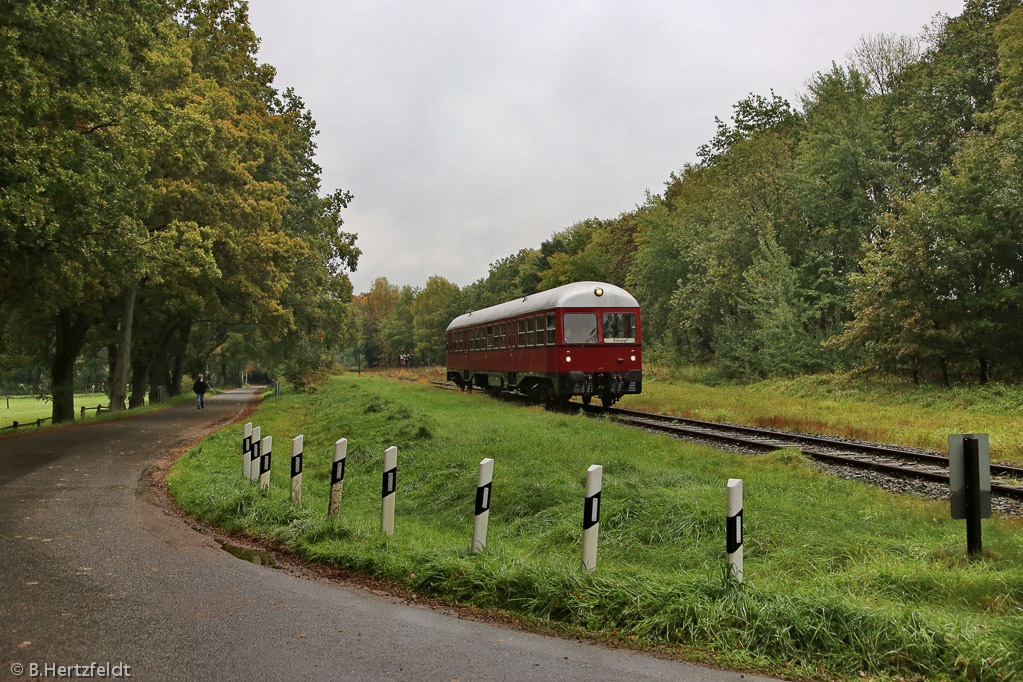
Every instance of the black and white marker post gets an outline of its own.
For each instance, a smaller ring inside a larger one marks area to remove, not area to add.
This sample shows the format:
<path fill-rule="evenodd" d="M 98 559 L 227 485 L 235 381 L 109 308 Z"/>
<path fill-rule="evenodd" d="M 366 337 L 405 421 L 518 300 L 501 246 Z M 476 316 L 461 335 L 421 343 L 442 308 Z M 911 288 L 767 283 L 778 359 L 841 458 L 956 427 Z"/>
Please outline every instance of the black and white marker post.
<path fill-rule="evenodd" d="M 291 481 L 290 498 L 292 503 L 296 505 L 300 504 L 301 500 L 301 493 L 304 435 L 299 435 L 292 440 L 291 473 Z"/>
<path fill-rule="evenodd" d="M 480 462 L 479 467 L 474 516 L 473 535 L 471 549 L 474 553 L 482 551 L 486 546 L 493 473 L 493 467 L 494 459 L 486 458 Z"/>
<path fill-rule="evenodd" d="M 397 449 L 394 445 L 386 449 L 384 457 L 384 471 L 382 481 L 382 500 L 381 523 L 381 532 L 388 537 L 394 534 L 394 518 L 397 462 Z"/>
<path fill-rule="evenodd" d="M 262 445 L 261 438 L 261 427 L 253 427 L 252 440 L 249 455 L 249 478 L 252 483 L 256 483 L 258 478 L 260 454 Z"/>
<path fill-rule="evenodd" d="M 246 478 L 250 478 L 250 473 L 249 469 L 250 465 L 250 450 L 252 446 L 252 436 L 253 426 L 251 422 L 244 424 L 242 447 L 243 471 Z"/>
<path fill-rule="evenodd" d="M 269 489 L 272 448 L 272 437 L 268 436 L 262 439 L 262 444 L 259 463 L 259 489 L 264 491 Z"/>
<path fill-rule="evenodd" d="M 329 496 L 328 511 L 328 516 L 333 517 L 338 514 L 345 472 L 347 440 L 342 438 L 335 442 L 333 461 L 331 473 L 331 484 Z"/>
<path fill-rule="evenodd" d="M 582 566 L 584 570 L 590 572 L 596 570 L 596 562 L 599 526 L 599 518 L 603 467 L 599 465 L 591 465 L 587 471 L 585 491 L 583 530 Z"/>
<path fill-rule="evenodd" d="M 972 556 L 980 556 L 982 552 L 981 518 L 990 518 L 992 513 L 991 496 L 989 441 L 987 433 L 975 433 L 973 434 L 949 434 L 948 441 L 951 515 L 953 519 L 965 519 L 967 528 L 967 552 Z"/>
<path fill-rule="evenodd" d="M 744 582 L 743 557 L 743 479 L 729 479 L 727 483 L 727 512 L 726 521 L 727 529 L 726 550 L 730 577 L 740 583 Z"/>

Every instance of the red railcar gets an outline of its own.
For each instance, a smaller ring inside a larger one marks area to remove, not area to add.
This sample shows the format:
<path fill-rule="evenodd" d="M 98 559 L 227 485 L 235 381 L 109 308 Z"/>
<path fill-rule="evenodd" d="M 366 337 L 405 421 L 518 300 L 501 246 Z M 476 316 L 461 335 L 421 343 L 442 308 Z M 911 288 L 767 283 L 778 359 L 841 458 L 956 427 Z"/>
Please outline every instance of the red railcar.
<path fill-rule="evenodd" d="M 599 282 L 577 282 L 527 296 L 457 317 L 447 327 L 447 378 L 462 387 L 479 386 L 493 392 L 516 391 L 544 400 L 564 403 L 577 394 L 587 404 L 595 395 L 608 407 L 628 393 L 640 393 L 642 387 L 640 309 L 637 300 L 621 287 Z"/>

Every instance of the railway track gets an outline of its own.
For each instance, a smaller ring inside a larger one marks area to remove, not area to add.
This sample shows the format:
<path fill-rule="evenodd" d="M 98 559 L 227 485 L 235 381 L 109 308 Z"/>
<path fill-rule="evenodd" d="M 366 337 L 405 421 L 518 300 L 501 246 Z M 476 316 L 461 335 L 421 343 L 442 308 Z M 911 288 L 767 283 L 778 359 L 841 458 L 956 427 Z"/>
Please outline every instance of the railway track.
<path fill-rule="evenodd" d="M 610 407 L 606 412 L 618 421 L 639 427 L 757 450 L 768 451 L 786 448 L 797 448 L 808 457 L 828 464 L 880 472 L 885 474 L 949 484 L 949 457 L 937 453 L 916 451 L 884 445 L 852 442 L 842 439 L 791 433 L 745 426 L 723 424 Z M 1023 468 L 991 463 L 992 494 L 1023 501 Z M 589 413 L 606 413 L 601 408 L 583 407 Z"/>
<path fill-rule="evenodd" d="M 889 476 L 921 480 L 949 485 L 949 457 L 938 453 L 917 451 L 879 444 L 852 442 L 837 438 L 792 433 L 746 426 L 717 423 L 619 408 L 601 408 L 572 402 L 571 410 L 581 409 L 588 415 L 608 415 L 621 423 L 682 437 L 706 441 L 758 451 L 770 451 L 787 448 L 796 448 L 809 458 L 833 466 L 873 471 Z M 991 463 L 991 495 L 1023 501 L 1023 468 Z M 454 385 L 443 382 L 429 382 L 437 387 L 458 391 Z"/>

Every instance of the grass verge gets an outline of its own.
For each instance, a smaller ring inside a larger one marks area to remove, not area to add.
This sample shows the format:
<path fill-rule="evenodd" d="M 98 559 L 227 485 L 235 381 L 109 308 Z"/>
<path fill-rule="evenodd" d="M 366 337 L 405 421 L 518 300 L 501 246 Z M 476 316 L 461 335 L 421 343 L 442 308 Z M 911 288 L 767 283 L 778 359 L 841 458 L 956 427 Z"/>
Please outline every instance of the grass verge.
<path fill-rule="evenodd" d="M 1023 466 L 1023 387 L 1000 384 L 946 388 L 891 379 L 854 377 L 847 373 L 804 376 L 791 379 L 774 379 L 748 384 L 722 382 L 698 368 L 681 372 L 669 372 L 657 367 L 646 368 L 642 395 L 623 398 L 622 406 L 696 418 L 799 431 L 816 432 L 946 451 L 949 433 L 989 433 L 992 460 Z"/>
<path fill-rule="evenodd" d="M 556 414 L 404 382 L 350 376 L 334 379 L 312 395 L 287 394 L 266 400 L 253 421 L 275 440 L 271 490 L 262 494 L 241 478 L 240 427 L 213 435 L 180 459 L 167 478 L 170 493 L 184 510 L 207 522 L 290 548 L 301 557 L 385 578 L 407 588 L 482 607 L 497 608 L 630 641 L 671 645 L 679 656 L 723 666 L 807 678 L 911 678 L 941 680 L 1009 680 L 1023 677 L 1023 522 L 998 518 L 984 524 L 985 559 L 966 562 L 963 525 L 949 520 L 946 505 L 891 495 L 866 485 L 818 474 L 791 450 L 759 457 L 730 454 L 575 415 Z M 732 476 L 745 479 L 746 584 L 740 587 L 725 579 L 725 481 Z M 597 462 L 605 467 L 597 572 L 580 571 L 582 499 L 586 467 Z M 477 556 L 469 552 L 477 463 L 485 456 L 496 459 L 488 549 Z M 379 534 L 382 451 L 391 444 L 399 447 L 396 532 L 388 539 Z M 332 443 L 342 436 L 350 441 L 341 516 L 325 518 Z M 288 500 L 288 440 L 301 432 L 306 436 L 303 503 L 294 507 Z"/>

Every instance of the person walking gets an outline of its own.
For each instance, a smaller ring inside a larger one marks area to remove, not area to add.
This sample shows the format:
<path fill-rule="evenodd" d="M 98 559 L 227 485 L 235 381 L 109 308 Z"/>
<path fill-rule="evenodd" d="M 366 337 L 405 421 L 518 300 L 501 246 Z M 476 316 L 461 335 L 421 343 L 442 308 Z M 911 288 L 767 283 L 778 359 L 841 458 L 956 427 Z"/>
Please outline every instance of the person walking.
<path fill-rule="evenodd" d="M 197 409 L 204 409 L 204 394 L 209 389 L 209 385 L 205 382 L 202 374 L 199 374 L 192 387 L 197 396 Z"/>

